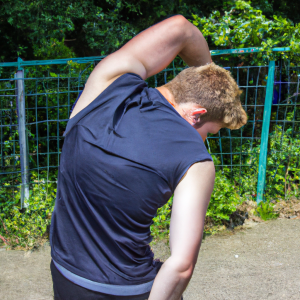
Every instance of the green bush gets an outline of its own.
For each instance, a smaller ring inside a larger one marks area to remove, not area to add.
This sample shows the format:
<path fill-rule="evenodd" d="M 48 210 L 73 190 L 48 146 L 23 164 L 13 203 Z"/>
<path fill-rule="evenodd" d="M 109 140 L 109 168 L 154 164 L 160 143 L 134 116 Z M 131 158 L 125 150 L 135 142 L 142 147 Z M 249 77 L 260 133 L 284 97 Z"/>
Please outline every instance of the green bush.
<path fill-rule="evenodd" d="M 250 58 L 244 55 L 242 60 L 248 60 L 248 63 L 255 65 L 261 65 L 270 59 L 274 59 L 275 53 L 269 50 L 275 47 L 291 47 L 291 52 L 281 53 L 282 58 L 289 58 L 299 63 L 300 43 L 300 23 L 296 24 L 289 20 L 280 16 L 273 15 L 273 19 L 268 19 L 260 9 L 256 9 L 252 6 L 250 1 L 237 0 L 233 2 L 229 9 L 222 13 L 217 10 L 212 12 L 208 18 L 204 17 L 200 17 L 194 13 L 192 23 L 199 28 L 205 37 L 211 38 L 212 43 L 220 49 L 226 49 L 230 48 L 232 49 L 248 47 L 262 47 L 265 51 Z"/>
<path fill-rule="evenodd" d="M 47 228 L 50 224 L 52 211 L 54 207 L 56 190 L 56 184 L 53 177 L 53 182 L 46 182 L 45 179 L 38 179 L 37 173 L 33 173 L 32 178 L 33 183 L 31 187 L 30 196 L 25 205 L 29 207 L 21 211 L 19 206 L 20 192 L 16 190 L 14 195 L 15 201 L 8 201 L 0 203 L 0 234 L 5 240 L 8 246 L 12 248 L 19 247 L 29 249 L 39 244 L 45 236 Z M 215 186 L 208 209 L 207 217 L 213 219 L 216 224 L 221 224 L 222 219 L 229 220 L 230 213 L 234 212 L 236 207 L 240 203 L 240 198 L 234 185 L 220 170 L 216 175 Z M 171 197 L 167 204 L 157 210 L 157 214 L 154 218 L 151 226 L 151 230 L 154 240 L 163 239 L 167 239 L 169 235 L 169 230 L 173 197 Z M 10 190 L 6 190 L 7 199 L 12 199 Z"/>
<path fill-rule="evenodd" d="M 236 206 L 241 202 L 240 196 L 238 192 L 238 188 L 235 186 L 233 181 L 228 178 L 224 175 L 224 171 L 218 171 L 216 174 L 214 188 L 209 205 L 206 216 L 211 218 L 217 224 L 221 224 L 221 220 L 229 220 L 229 216 L 236 210 Z M 224 170 L 228 172 L 230 170 L 226 169 Z"/>
<path fill-rule="evenodd" d="M 289 199 L 292 197 L 299 197 L 300 192 L 299 188 L 300 170 L 299 164 L 300 146 L 300 138 L 299 134 L 293 134 L 293 128 L 288 128 L 284 133 L 282 126 L 276 125 L 273 131 L 270 135 L 269 141 L 270 149 L 270 153 L 267 159 L 267 169 L 266 192 L 266 198 L 269 199 L 279 198 L 284 199 Z"/>
<path fill-rule="evenodd" d="M 27 208 L 20 210 L 20 190 L 15 190 L 14 201 L 8 201 L 0 203 L 0 233 L 2 241 L 10 247 L 13 248 L 22 248 L 29 249 L 39 245 L 42 239 L 46 237 L 47 228 L 50 224 L 51 216 L 54 206 L 56 194 L 56 182 L 46 182 L 45 179 L 38 179 L 37 173 L 33 173 L 32 176 L 33 183 L 31 186 L 30 195 L 29 199 L 26 200 L 25 205 Z M 10 191 L 6 190 L 8 196 L 7 200 L 11 200 Z"/>
<path fill-rule="evenodd" d="M 236 210 L 236 206 L 241 203 L 241 199 L 238 193 L 237 189 L 232 181 L 224 175 L 222 171 L 216 172 L 216 176 L 214 188 L 211 198 L 206 217 L 210 218 L 214 223 L 216 225 L 221 225 L 223 220 L 229 220 L 229 216 Z M 167 204 L 162 207 L 158 209 L 156 217 L 153 219 L 153 223 L 151 227 L 151 231 L 155 241 L 156 240 L 164 239 L 169 237 L 169 231 L 171 215 L 171 209 L 173 201 L 173 197 L 171 197 Z M 226 169 L 224 170 L 227 172 L 230 170 Z"/>
<path fill-rule="evenodd" d="M 173 200 L 173 195 L 166 204 L 162 207 L 158 209 L 157 214 L 153 219 L 153 223 L 151 226 L 151 232 L 154 239 L 155 240 L 165 239 L 169 237 L 169 231 L 171 215 L 171 211 Z"/>

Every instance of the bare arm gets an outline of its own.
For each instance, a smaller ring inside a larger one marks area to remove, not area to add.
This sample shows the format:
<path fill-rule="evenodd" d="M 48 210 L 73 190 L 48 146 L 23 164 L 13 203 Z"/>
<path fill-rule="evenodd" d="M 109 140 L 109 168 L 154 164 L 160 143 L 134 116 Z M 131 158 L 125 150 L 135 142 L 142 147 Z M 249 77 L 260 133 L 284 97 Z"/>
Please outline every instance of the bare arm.
<path fill-rule="evenodd" d="M 139 75 L 145 79 L 161 71 L 170 64 L 177 55 L 181 56 L 186 63 L 190 66 L 197 66 L 204 65 L 211 62 L 211 58 L 208 46 L 201 32 L 181 15 L 177 15 L 161 22 L 145 30 L 132 39 L 120 49 L 103 59 L 95 68 L 88 79 L 86 86 L 71 116 L 73 116 L 95 99 L 101 92 L 117 78 L 123 74 L 128 73 L 134 73 Z"/>
<path fill-rule="evenodd" d="M 155 279 L 150 295 L 149 300 L 178 300 L 182 294 L 191 278 L 197 259 L 202 239 L 205 217 L 213 188 L 215 175 L 213 162 L 207 162 L 195 163 L 188 171 L 186 176 L 178 185 L 175 191 L 174 195 L 171 220 L 170 233 L 170 239 L 171 255 L 162 266 Z"/>
<path fill-rule="evenodd" d="M 138 74 L 144 79 L 156 74 L 168 66 L 177 55 L 181 56 L 189 66 L 199 66 L 211 62 L 210 58 L 210 53 L 206 42 L 203 36 L 199 30 L 182 16 L 178 15 L 161 22 L 153 26 L 142 32 L 132 39 L 119 50 L 105 58 L 95 69 L 94 73 L 99 73 L 108 80 L 123 73 L 132 72 Z M 97 74 L 93 75 L 97 78 Z"/>

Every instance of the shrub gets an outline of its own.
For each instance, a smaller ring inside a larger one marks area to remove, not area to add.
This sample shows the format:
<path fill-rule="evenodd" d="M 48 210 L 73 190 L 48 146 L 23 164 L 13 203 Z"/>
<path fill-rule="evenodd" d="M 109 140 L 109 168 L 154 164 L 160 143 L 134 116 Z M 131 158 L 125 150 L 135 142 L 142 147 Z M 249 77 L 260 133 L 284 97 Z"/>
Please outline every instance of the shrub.
<path fill-rule="evenodd" d="M 8 201 L 0 203 L 0 233 L 2 241 L 11 248 L 21 248 L 30 249 L 39 245 L 42 239 L 46 237 L 47 228 L 50 224 L 52 211 L 54 207 L 56 192 L 56 182 L 46 182 L 44 179 L 40 180 L 37 179 L 37 174 L 35 173 L 31 176 L 34 182 L 32 185 L 29 198 L 25 203 L 26 209 L 20 210 L 19 200 L 20 198 L 20 191 L 16 191 L 15 201 Z"/>
<path fill-rule="evenodd" d="M 221 225 L 223 220 L 229 220 L 229 216 L 236 210 L 236 206 L 241 203 L 241 199 L 234 184 L 221 170 L 216 173 L 215 186 L 211 198 L 206 217 L 212 220 L 215 225 Z M 151 231 L 155 241 L 156 240 L 164 239 L 169 237 L 169 231 L 171 215 L 171 209 L 173 201 L 173 197 L 171 197 L 167 204 L 162 207 L 158 209 L 156 217 L 153 219 L 153 223 L 151 227 Z M 225 169 L 226 173 L 230 170 Z"/>
<path fill-rule="evenodd" d="M 236 210 L 236 207 L 241 201 L 239 193 L 237 191 L 238 187 L 235 186 L 233 181 L 226 177 L 223 171 L 219 170 L 216 174 L 214 189 L 211 198 L 207 212 L 206 216 L 214 220 L 215 224 L 221 224 L 223 219 L 228 220 L 230 215 Z M 229 172 L 229 170 L 225 168 L 225 172 Z"/>
<path fill-rule="evenodd" d="M 157 240 L 168 238 L 169 236 L 169 231 L 171 215 L 171 211 L 173 200 L 173 195 L 169 200 L 163 207 L 159 208 L 156 215 L 153 219 L 153 223 L 151 226 L 151 232 L 154 239 L 155 240 L 159 239 Z"/>
<path fill-rule="evenodd" d="M 261 10 L 253 8 L 250 1 L 235 0 L 230 8 L 223 13 L 214 10 L 208 18 L 203 18 L 193 13 L 193 24 L 199 28 L 205 37 L 210 37 L 213 44 L 219 48 L 231 49 L 249 47 L 262 47 L 265 51 L 250 59 L 245 56 L 241 59 L 246 60 L 251 64 L 260 65 L 264 62 L 265 63 L 270 59 L 274 59 L 276 53 L 272 53 L 271 49 L 275 47 L 290 47 L 292 52 L 286 53 L 281 53 L 283 58 L 289 58 L 296 62 L 299 62 L 300 44 L 300 24 L 293 24 L 293 22 L 280 16 L 273 15 L 273 20 L 269 19 L 263 14 Z"/>

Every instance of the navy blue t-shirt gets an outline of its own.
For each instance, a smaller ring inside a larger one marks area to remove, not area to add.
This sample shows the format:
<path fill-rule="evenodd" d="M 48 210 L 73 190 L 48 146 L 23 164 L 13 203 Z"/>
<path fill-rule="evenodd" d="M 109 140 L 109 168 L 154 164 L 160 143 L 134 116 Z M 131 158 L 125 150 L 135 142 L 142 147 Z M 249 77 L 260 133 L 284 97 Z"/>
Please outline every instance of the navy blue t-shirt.
<path fill-rule="evenodd" d="M 58 179 L 57 198 L 51 224 L 51 252 L 53 260 L 67 270 L 81 277 L 100 283 L 116 285 L 136 285 L 146 283 L 154 279 L 161 264 L 153 260 L 153 254 L 149 246 L 151 239 L 150 226 L 158 208 L 164 205 L 172 195 L 181 178 L 193 163 L 211 159 L 199 134 L 190 124 L 179 115 L 158 90 L 148 87 L 145 81 L 137 74 L 127 73 L 118 78 L 108 87 L 89 105 L 69 120 L 65 133 L 65 139 L 61 156 Z"/>

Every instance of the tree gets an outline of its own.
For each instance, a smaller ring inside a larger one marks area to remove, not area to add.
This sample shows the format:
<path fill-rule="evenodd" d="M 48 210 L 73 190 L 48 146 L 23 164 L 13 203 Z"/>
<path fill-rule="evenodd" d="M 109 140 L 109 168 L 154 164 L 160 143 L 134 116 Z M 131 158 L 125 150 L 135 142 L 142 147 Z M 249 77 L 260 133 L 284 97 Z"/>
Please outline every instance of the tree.
<path fill-rule="evenodd" d="M 177 0 L 173 1 L 165 0 L 82 0 L 69 1 L 61 0 L 56 1 L 36 0 L 7 0 L 1 1 L 0 14 L 0 32 L 1 36 L 0 51 L 0 61 L 15 61 L 19 56 L 26 60 L 37 59 L 51 59 L 81 56 L 106 55 L 118 49 L 131 38 L 146 28 L 166 18 L 176 14 L 181 14 L 192 20 L 194 14 L 201 18 L 208 18 L 213 11 L 219 12 L 218 19 L 223 18 L 238 1 L 234 0 L 204 0 L 195 2 L 191 0 Z M 299 21 L 300 2 L 284 0 L 253 0 L 252 4 L 248 3 L 254 11 L 261 11 L 266 20 L 274 20 L 278 26 L 283 19 L 291 26 Z M 286 26 L 281 26 L 282 29 L 292 30 Z M 241 18 L 246 18 L 245 13 Z M 277 22 L 273 16 L 277 16 Z"/>

